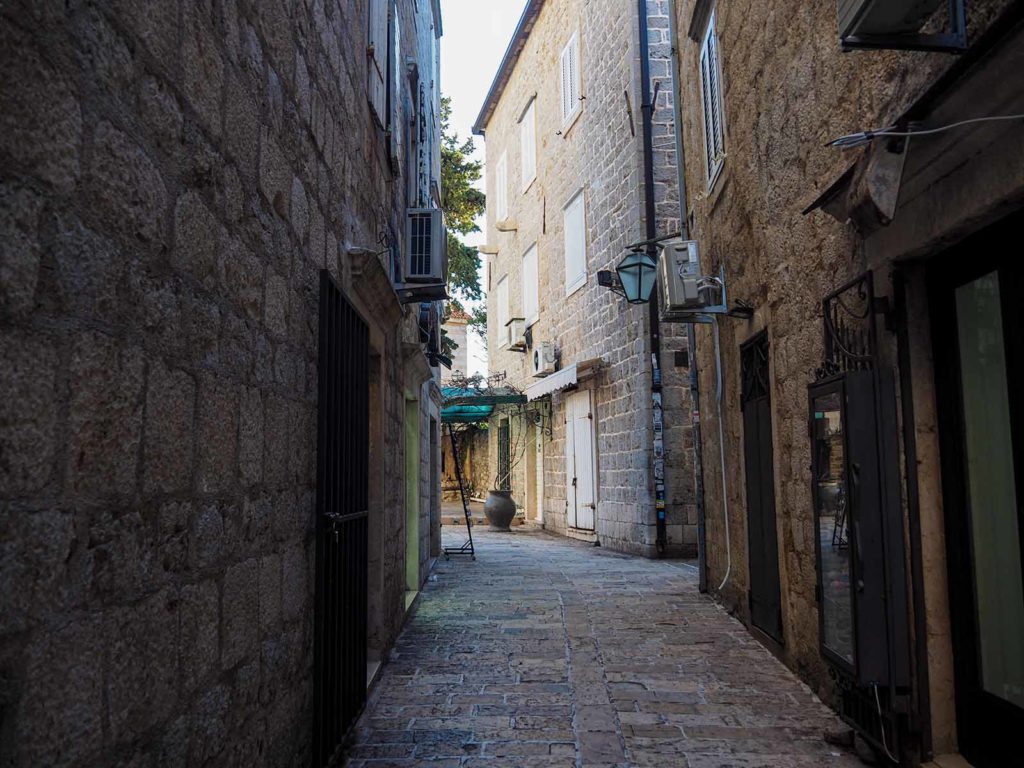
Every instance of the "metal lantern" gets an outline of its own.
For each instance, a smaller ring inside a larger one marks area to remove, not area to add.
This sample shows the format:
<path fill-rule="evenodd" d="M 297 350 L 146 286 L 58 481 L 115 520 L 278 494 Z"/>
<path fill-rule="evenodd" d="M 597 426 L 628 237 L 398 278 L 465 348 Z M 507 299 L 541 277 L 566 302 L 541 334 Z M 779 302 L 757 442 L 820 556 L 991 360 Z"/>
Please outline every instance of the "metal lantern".
<path fill-rule="evenodd" d="M 623 291 L 628 302 L 632 304 L 641 304 L 649 302 L 655 284 L 657 271 L 657 263 L 655 258 L 646 252 L 637 250 L 628 253 L 615 268 L 622 286 Z"/>

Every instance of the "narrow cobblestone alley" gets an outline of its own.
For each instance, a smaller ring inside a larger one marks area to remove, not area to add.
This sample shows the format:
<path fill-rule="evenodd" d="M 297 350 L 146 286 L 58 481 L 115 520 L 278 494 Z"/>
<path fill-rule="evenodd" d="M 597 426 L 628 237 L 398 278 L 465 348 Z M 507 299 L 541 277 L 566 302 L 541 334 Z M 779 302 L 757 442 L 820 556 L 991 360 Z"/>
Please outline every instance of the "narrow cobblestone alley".
<path fill-rule="evenodd" d="M 509 534 L 477 533 L 478 560 L 463 558 L 438 563 L 359 724 L 349 766 L 669 766 L 685 768 L 859 766 L 861 762 L 822 741 L 822 732 L 838 727 L 838 720 L 812 693 L 748 634 L 745 628 L 697 591 L 697 570 L 680 562 L 653 561 L 609 552 L 543 533 L 519 530 Z M 460 537 L 460 529 L 446 529 L 446 536 Z"/>

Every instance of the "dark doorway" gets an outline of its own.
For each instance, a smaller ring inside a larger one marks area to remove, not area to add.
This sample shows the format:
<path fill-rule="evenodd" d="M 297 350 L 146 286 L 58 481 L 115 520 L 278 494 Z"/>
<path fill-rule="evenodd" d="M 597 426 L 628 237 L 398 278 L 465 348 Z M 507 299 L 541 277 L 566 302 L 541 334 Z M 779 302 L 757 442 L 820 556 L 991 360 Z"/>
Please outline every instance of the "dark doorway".
<path fill-rule="evenodd" d="M 1024 284 L 1024 270 L 1016 240 L 1024 221 L 1024 213 L 1020 212 L 960 244 L 929 267 L 942 466 L 959 745 L 967 760 L 981 768 L 1016 764 L 1020 756 L 1020 734 L 1024 727 L 1024 397 L 1024 313 L 1018 289 Z"/>
<path fill-rule="evenodd" d="M 368 327 L 325 270 L 321 271 L 319 317 L 317 474 L 316 517 L 316 569 L 314 634 L 314 765 L 323 767 L 335 762 L 347 732 L 353 726 L 365 703 L 367 678 L 368 540 L 369 350 Z"/>
<path fill-rule="evenodd" d="M 752 624 L 780 644 L 783 640 L 778 548 L 777 543 L 769 366 L 769 345 L 767 332 L 762 332 L 741 347 L 742 369 L 742 399 L 747 509 L 748 513 L 749 605 Z"/>

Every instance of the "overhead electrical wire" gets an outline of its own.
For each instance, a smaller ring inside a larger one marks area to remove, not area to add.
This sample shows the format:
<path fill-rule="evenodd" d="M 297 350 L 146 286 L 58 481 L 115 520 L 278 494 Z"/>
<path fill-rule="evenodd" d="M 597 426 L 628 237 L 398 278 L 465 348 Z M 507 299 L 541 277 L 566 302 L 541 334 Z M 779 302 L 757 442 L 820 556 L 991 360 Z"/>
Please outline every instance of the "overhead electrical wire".
<path fill-rule="evenodd" d="M 844 149 L 854 148 L 866 145 L 876 138 L 891 137 L 911 137 L 933 135 L 971 124 L 1000 121 L 1024 120 L 1024 114 L 991 116 L 968 119 L 939 127 L 928 129 L 899 131 L 895 125 L 884 128 L 859 132 L 845 135 L 827 143 L 826 146 L 836 147 Z"/>

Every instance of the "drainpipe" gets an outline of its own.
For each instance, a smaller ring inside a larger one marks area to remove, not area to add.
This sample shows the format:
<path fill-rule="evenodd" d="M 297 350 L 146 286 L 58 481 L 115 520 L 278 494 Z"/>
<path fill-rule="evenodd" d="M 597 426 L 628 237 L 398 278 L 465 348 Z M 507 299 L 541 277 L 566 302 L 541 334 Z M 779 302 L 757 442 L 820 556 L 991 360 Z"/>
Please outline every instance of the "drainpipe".
<path fill-rule="evenodd" d="M 696 353 L 696 337 L 694 323 L 688 323 L 686 327 L 689 362 L 689 383 L 691 399 L 691 427 L 693 444 L 694 500 L 697 515 L 699 588 L 702 593 L 707 592 L 706 540 L 702 440 L 700 412 L 699 368 Z M 680 229 L 683 239 L 689 239 L 688 220 L 688 204 L 685 174 L 685 153 L 682 136 L 683 127 L 681 106 L 682 96 L 679 78 L 680 64 L 675 0 L 668 0 L 669 34 L 671 49 L 671 72 L 675 135 L 675 143 Z"/>
<path fill-rule="evenodd" d="M 660 333 L 658 292 L 654 291 L 648 304 L 649 316 L 649 333 L 652 368 L 651 390 L 652 402 L 652 423 L 654 439 L 654 470 L 655 504 L 657 517 L 656 548 L 659 557 L 664 557 L 667 546 L 667 540 L 663 434 L 664 428 L 662 401 L 662 374 L 660 364 Z M 638 14 L 641 76 L 642 116 L 645 216 L 645 237 L 650 241 L 657 237 L 653 159 L 653 105 L 651 100 L 647 0 L 637 0 Z M 648 255 L 657 258 L 656 245 L 651 244 L 647 246 Z"/>

